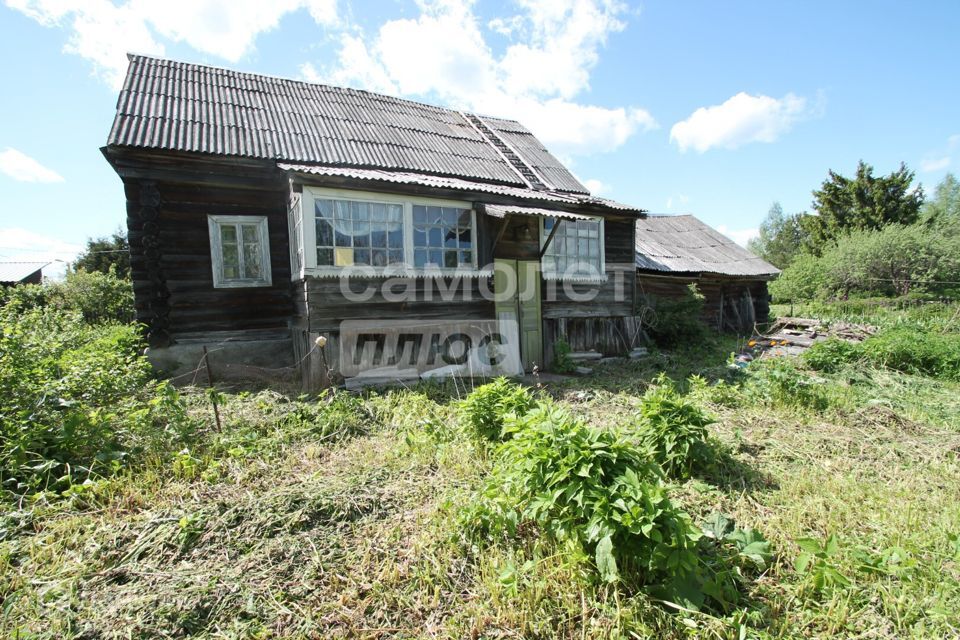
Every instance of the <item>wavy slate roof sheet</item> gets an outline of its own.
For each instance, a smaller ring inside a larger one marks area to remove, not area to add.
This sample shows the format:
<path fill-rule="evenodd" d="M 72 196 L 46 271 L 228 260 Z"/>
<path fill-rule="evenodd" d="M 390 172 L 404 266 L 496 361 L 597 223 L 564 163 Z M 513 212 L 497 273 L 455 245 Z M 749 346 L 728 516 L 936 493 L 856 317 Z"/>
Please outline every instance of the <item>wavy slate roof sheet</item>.
<path fill-rule="evenodd" d="M 360 180 L 406 184 L 414 184 L 433 187 L 509 196 L 522 199 L 553 202 L 574 206 L 583 204 L 599 206 L 609 209 L 635 213 L 643 212 L 639 208 L 607 199 L 578 194 L 556 192 L 536 191 L 528 188 L 472 181 L 460 178 L 429 175 L 410 172 L 388 171 L 380 169 L 368 169 L 285 163 L 281 162 L 277 165 L 282 170 L 313 175 L 342 177 Z"/>
<path fill-rule="evenodd" d="M 773 276 L 780 273 L 778 269 L 691 215 L 669 216 L 651 215 L 638 221 L 636 228 L 636 264 L 639 269 L 675 273 L 706 273 L 731 276 Z"/>
<path fill-rule="evenodd" d="M 270 159 L 296 163 L 406 171 L 494 183 L 530 189 L 529 171 L 532 167 L 549 191 L 589 195 L 587 189 L 522 125 L 513 121 L 463 114 L 457 111 L 358 90 L 334 87 L 130 54 L 127 75 L 117 103 L 117 111 L 107 145 L 125 146 Z M 519 158 L 521 166 L 514 165 L 513 155 Z"/>

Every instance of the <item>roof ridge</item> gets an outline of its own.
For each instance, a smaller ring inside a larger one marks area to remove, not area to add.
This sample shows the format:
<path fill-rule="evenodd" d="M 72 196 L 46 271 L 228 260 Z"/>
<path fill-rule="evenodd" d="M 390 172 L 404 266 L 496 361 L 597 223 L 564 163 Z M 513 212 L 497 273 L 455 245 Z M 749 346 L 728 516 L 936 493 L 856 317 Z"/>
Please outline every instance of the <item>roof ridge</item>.
<path fill-rule="evenodd" d="M 427 108 L 431 110 L 457 114 L 462 112 L 452 108 L 378 92 L 352 87 L 316 82 L 267 73 L 242 71 L 226 67 L 203 63 L 188 62 L 142 54 L 127 53 L 128 60 L 141 59 L 155 62 L 168 63 L 168 65 L 180 65 L 208 69 L 244 77 L 253 77 L 313 87 L 322 87 L 372 96 Z M 496 118 L 513 122 L 522 125 L 519 121 L 503 118 Z"/>

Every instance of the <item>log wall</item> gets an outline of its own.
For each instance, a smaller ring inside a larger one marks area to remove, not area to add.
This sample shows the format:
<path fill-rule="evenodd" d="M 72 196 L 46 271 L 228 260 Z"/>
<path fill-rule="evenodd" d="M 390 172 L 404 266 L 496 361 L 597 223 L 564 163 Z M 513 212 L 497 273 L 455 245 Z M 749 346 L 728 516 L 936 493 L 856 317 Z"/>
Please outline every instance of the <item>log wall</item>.
<path fill-rule="evenodd" d="M 665 276 L 641 272 L 637 279 L 637 292 L 638 316 L 642 313 L 644 306 L 655 307 L 657 298 L 676 299 L 685 296 L 689 285 L 695 283 L 705 299 L 703 318 L 715 330 L 751 333 L 755 324 L 763 324 L 769 321 L 769 297 L 766 281 L 760 279 L 684 276 Z"/>

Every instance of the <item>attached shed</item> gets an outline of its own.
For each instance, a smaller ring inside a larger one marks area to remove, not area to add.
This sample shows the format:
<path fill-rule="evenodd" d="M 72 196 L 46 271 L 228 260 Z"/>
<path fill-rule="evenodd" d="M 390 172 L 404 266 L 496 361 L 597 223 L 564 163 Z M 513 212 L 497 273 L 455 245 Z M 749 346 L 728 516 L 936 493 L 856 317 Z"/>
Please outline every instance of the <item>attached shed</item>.
<path fill-rule="evenodd" d="M 42 282 L 42 270 L 50 264 L 49 262 L 27 261 L 4 261 L 0 263 L 0 286 L 10 286 L 20 284 L 38 284 Z"/>
<path fill-rule="evenodd" d="M 507 370 L 515 372 L 549 365 L 554 340 L 580 332 L 605 351 L 627 351 L 623 327 L 635 308 L 634 224 L 643 210 L 594 196 L 522 124 L 367 92 L 141 56 L 132 56 L 104 154 L 124 184 L 137 317 L 147 328 L 151 359 L 163 373 L 191 380 L 199 362 L 213 363 L 218 378 L 231 374 L 270 377 L 281 371 L 298 371 L 309 389 L 336 377 L 472 374 L 471 361 L 451 353 L 454 344 L 470 348 L 469 358 L 515 362 Z"/>
<path fill-rule="evenodd" d="M 637 304 L 654 306 L 657 298 L 678 298 L 686 295 L 690 284 L 695 284 L 705 298 L 704 315 L 707 323 L 718 329 L 739 332 L 750 332 L 755 324 L 767 322 L 769 314 L 769 296 L 766 283 L 779 275 L 779 270 L 692 215 L 649 215 L 636 224 Z"/>

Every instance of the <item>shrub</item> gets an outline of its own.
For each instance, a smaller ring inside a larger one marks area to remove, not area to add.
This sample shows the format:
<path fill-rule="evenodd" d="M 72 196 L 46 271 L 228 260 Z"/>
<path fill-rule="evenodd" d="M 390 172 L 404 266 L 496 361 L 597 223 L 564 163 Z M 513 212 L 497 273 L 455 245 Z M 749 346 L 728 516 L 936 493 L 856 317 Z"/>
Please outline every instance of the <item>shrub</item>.
<path fill-rule="evenodd" d="M 614 582 L 627 575 L 647 584 L 694 572 L 698 561 L 694 549 L 699 533 L 685 513 L 673 505 L 660 481 L 660 470 L 650 462 L 645 452 L 622 435 L 609 431 L 591 428 L 555 406 L 546 403 L 520 416 L 509 417 L 506 430 L 513 436 L 498 448 L 494 467 L 475 509 L 470 512 L 471 523 L 478 531 L 515 533 L 524 522 L 535 523 L 554 540 L 573 544 L 594 558 L 597 570 L 603 581 Z"/>
<path fill-rule="evenodd" d="M 790 265 L 781 272 L 777 279 L 769 283 L 769 291 L 774 302 L 785 303 L 812 300 L 823 297 L 827 289 L 827 280 L 824 266 L 830 260 L 829 256 L 819 257 L 806 253 L 802 253 L 794 258 Z"/>
<path fill-rule="evenodd" d="M 133 325 L 103 324 L 93 328 L 82 321 L 80 314 L 39 307 L 20 312 L 9 306 L 0 309 L 0 473 L 5 490 L 22 493 L 51 485 L 61 489 L 77 477 L 109 473 L 123 466 L 129 457 L 168 451 L 190 434 L 193 426 L 187 419 L 176 391 L 165 383 L 151 382 L 149 365 L 139 353 L 142 347 L 138 330 Z"/>
<path fill-rule="evenodd" d="M 769 287 L 775 302 L 788 302 L 864 295 L 901 296 L 916 292 L 942 292 L 946 290 L 943 284 L 960 280 L 960 241 L 939 229 L 920 224 L 906 226 L 893 223 L 879 230 L 864 230 L 850 232 L 825 249 L 820 257 L 806 254 L 797 257 Z"/>
<path fill-rule="evenodd" d="M 510 414 L 523 415 L 535 405 L 535 400 L 525 388 L 500 377 L 489 383 L 478 387 L 467 396 L 461 405 L 463 413 L 469 426 L 477 436 L 492 441 L 500 441 L 503 437 L 503 427 L 505 418 Z"/>
<path fill-rule="evenodd" d="M 844 366 L 859 359 L 863 353 L 860 345 L 836 338 L 816 343 L 802 354 L 802 358 L 804 363 L 812 369 L 829 373 L 836 373 Z"/>
<path fill-rule="evenodd" d="M 19 311 L 45 306 L 65 311 L 73 311 L 80 312 L 87 323 L 111 322 L 131 322 L 135 317 L 133 291 L 131 281 L 117 276 L 113 271 L 108 273 L 77 271 L 69 272 L 64 281 L 15 287 L 7 295 L 7 306 Z"/>
<path fill-rule="evenodd" d="M 661 375 L 657 380 L 657 384 L 649 389 L 642 398 L 636 429 L 639 445 L 653 457 L 667 475 L 675 477 L 688 477 L 693 468 L 708 461 L 710 452 L 707 442 L 707 426 L 714 421 L 704 413 L 698 405 L 680 394 L 670 379 Z"/>
<path fill-rule="evenodd" d="M 554 343 L 554 356 L 552 368 L 555 372 L 561 374 L 568 374 L 574 372 L 576 366 L 571 356 L 571 347 L 565 340 L 561 339 Z"/>
<path fill-rule="evenodd" d="M 954 380 L 960 380 L 960 334 L 944 334 L 924 331 L 916 327 L 900 326 L 887 329 L 869 338 L 862 343 L 862 349 L 866 358 L 874 365 L 887 367 L 908 373 L 922 374 Z"/>
<path fill-rule="evenodd" d="M 667 348 L 674 348 L 689 342 L 702 339 L 707 332 L 707 327 L 703 320 L 704 296 L 700 293 L 695 284 L 690 284 L 681 298 L 654 298 L 651 305 L 655 313 L 650 315 L 651 321 L 644 327 L 649 336 L 657 345 Z"/>

